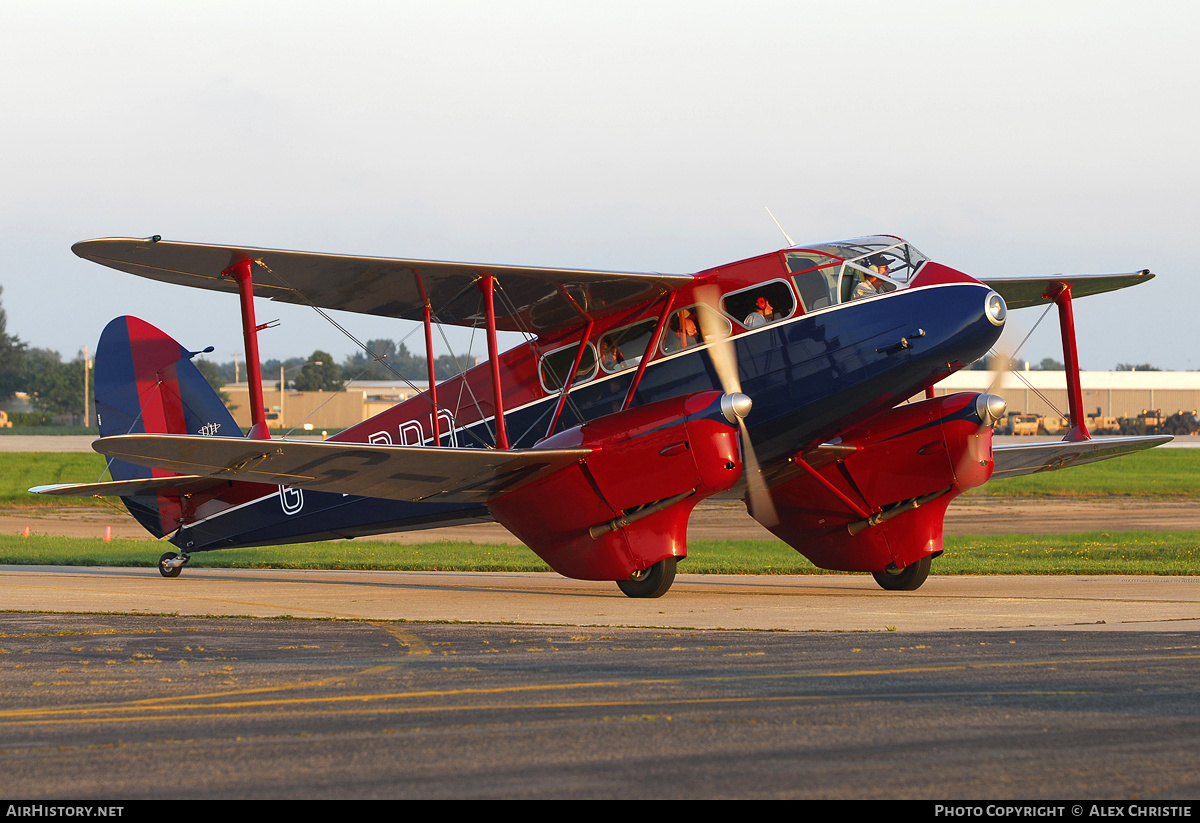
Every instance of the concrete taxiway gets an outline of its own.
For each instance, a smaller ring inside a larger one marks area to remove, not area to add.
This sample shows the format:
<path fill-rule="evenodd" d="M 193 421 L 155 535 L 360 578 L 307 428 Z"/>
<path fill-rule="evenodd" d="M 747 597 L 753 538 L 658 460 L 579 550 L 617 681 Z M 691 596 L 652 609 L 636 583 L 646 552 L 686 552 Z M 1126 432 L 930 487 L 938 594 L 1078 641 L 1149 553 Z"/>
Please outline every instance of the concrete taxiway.
<path fill-rule="evenodd" d="M 917 592 L 884 592 L 866 575 L 751 576 L 681 574 L 665 598 L 638 601 L 623 596 L 613 584 L 571 580 L 549 573 L 470 573 L 188 569 L 177 579 L 163 579 L 155 569 L 27 566 L 0 566 L 0 596 L 7 610 L 70 613 L 128 613 L 392 620 L 574 626 L 605 626 L 792 631 L 924 631 L 1042 629 L 1190 630 L 1200 628 L 1200 578 L 1132 576 L 934 576 Z"/>

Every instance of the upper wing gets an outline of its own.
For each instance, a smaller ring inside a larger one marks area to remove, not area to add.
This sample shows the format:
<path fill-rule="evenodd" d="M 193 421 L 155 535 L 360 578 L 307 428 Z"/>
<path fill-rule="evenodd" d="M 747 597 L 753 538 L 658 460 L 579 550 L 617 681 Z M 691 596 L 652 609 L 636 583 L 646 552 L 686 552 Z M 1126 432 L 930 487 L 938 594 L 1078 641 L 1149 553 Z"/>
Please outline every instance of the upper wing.
<path fill-rule="evenodd" d="M 1090 440 L 994 446 L 992 451 L 995 464 L 992 478 L 1012 477 L 1052 470 L 1103 460 L 1151 448 L 1172 441 L 1172 436 L 1142 436 L 1136 437 L 1095 438 Z"/>
<path fill-rule="evenodd" d="M 1018 309 L 1050 302 L 1068 285 L 1073 299 L 1137 285 L 1153 278 L 1154 274 L 1146 269 L 1137 272 L 1118 274 L 1084 275 L 1057 275 L 1038 278 L 998 279 L 982 281 L 1002 296 L 1009 309 Z"/>
<path fill-rule="evenodd" d="M 296 441 L 144 434 L 115 436 L 98 439 L 92 446 L 99 452 L 131 463 L 212 478 L 294 486 L 312 490 L 415 502 L 436 497 L 436 502 L 482 502 L 577 461 L 592 452 L 587 448 L 502 450 L 356 444 L 321 441 Z"/>
<path fill-rule="evenodd" d="M 480 294 L 474 283 L 488 273 L 496 277 L 500 290 L 496 304 L 498 330 L 540 332 L 580 320 L 576 306 L 594 316 L 647 301 L 692 282 L 692 275 L 599 271 L 367 257 L 173 242 L 155 239 L 113 238 L 78 242 L 71 248 L 77 256 L 129 273 L 169 283 L 237 293 L 236 281 L 221 274 L 234 264 L 249 259 L 261 264 L 250 267 L 256 296 L 331 309 L 422 321 L 427 296 L 438 323 L 472 326 L 482 322 Z"/>

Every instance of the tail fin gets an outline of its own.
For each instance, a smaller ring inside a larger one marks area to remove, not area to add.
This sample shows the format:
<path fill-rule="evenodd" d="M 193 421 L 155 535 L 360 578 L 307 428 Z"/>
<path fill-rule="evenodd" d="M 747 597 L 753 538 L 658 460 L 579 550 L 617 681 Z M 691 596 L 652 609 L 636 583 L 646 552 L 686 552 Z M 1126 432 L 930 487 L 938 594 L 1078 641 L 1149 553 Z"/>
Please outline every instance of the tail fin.
<path fill-rule="evenodd" d="M 96 352 L 95 375 L 95 397 L 100 436 L 141 433 L 241 436 L 241 431 L 220 398 L 191 361 L 194 355 L 159 329 L 135 317 L 123 316 L 112 320 L 103 331 Z M 182 514 L 180 497 L 122 497 L 129 511 L 148 530 L 159 538 L 172 532 L 180 525 Z M 164 470 L 153 470 L 118 460 L 110 460 L 109 470 L 114 480 L 129 480 L 172 475 Z"/>

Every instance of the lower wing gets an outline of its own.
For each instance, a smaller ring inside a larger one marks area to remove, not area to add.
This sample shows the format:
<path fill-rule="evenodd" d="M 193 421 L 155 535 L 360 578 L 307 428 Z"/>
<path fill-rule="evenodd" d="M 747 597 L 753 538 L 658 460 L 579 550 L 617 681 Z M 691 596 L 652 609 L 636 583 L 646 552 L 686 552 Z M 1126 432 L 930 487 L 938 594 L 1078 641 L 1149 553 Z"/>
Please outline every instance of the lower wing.
<path fill-rule="evenodd" d="M 591 449 L 538 449 L 504 450 L 358 444 L 318 441 L 259 440 L 154 434 L 105 437 L 92 444 L 96 451 L 131 463 L 221 481 L 236 480 L 395 500 L 417 501 L 435 498 L 437 502 L 482 502 L 586 457 Z M 178 482 L 189 478 L 163 478 Z"/>
<path fill-rule="evenodd" d="M 995 463 L 992 478 L 1012 477 L 1052 470 L 1103 460 L 1155 447 L 1171 441 L 1172 436 L 1143 436 L 1135 437 L 1097 438 L 1080 441 L 1061 441 L 1045 443 L 993 446 L 992 452 Z"/>

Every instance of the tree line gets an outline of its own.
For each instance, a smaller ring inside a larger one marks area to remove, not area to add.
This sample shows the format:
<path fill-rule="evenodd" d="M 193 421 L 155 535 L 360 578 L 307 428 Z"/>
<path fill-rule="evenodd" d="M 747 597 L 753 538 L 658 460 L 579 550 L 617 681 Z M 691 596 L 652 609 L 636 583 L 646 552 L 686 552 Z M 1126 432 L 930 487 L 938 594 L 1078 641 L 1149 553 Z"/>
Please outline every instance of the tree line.
<path fill-rule="evenodd" d="M 386 339 L 370 339 L 366 344 L 371 353 L 359 352 L 345 357 L 339 365 L 328 352 L 316 350 L 307 358 L 270 359 L 262 363 L 262 379 L 269 381 L 278 379 L 281 367 L 287 387 L 300 391 L 339 391 L 347 381 L 359 380 L 382 381 L 428 381 L 427 359 L 408 350 L 406 344 Z M 198 357 L 194 362 L 214 387 L 246 380 L 245 365 L 229 361 L 220 364 Z M 474 358 L 469 361 L 449 355 L 440 355 L 434 361 L 436 380 L 449 379 L 475 364 Z"/>
<path fill-rule="evenodd" d="M 0 402 L 10 400 L 18 392 L 24 392 L 34 408 L 48 417 L 68 416 L 81 424 L 84 411 L 85 362 L 82 350 L 67 362 L 54 350 L 32 347 L 7 331 L 7 313 L 0 302 Z M 385 339 L 372 339 L 367 344 L 375 356 L 362 352 L 344 358 L 340 365 L 329 352 L 315 351 L 309 356 L 267 360 L 261 365 L 264 380 L 277 379 L 282 367 L 286 386 L 299 391 L 340 391 L 348 380 L 401 380 L 424 381 L 428 379 L 427 358 L 411 353 L 403 343 Z M 245 382 L 245 363 L 236 366 L 233 360 L 220 364 L 198 356 L 193 362 L 217 392 L 237 378 Z M 448 379 L 473 364 L 444 355 L 434 359 L 437 380 Z M 94 387 L 89 385 L 88 394 L 94 394 Z"/>
<path fill-rule="evenodd" d="M 85 370 L 83 353 L 79 352 L 73 360 L 64 363 L 61 355 L 53 350 L 30 347 L 14 335 L 8 334 L 6 310 L 0 304 L 0 401 L 9 400 L 18 390 L 27 393 L 34 408 L 50 416 L 69 415 L 81 421 L 84 410 L 84 388 Z"/>

